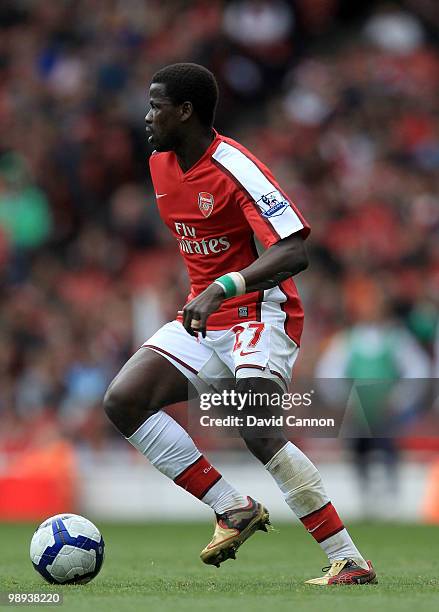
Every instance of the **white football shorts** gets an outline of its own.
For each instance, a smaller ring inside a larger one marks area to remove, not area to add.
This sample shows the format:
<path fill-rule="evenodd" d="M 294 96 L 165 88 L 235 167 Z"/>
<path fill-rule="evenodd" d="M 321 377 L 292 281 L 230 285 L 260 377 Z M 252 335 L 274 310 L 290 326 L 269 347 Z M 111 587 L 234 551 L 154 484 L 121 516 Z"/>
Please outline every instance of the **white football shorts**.
<path fill-rule="evenodd" d="M 215 379 L 237 379 L 253 377 L 273 378 L 285 391 L 291 379 L 293 366 L 298 355 L 298 346 L 291 340 L 282 327 L 273 324 L 254 321 L 246 321 L 227 330 L 208 331 L 205 339 L 199 333 L 197 338 L 188 334 L 179 321 L 172 321 L 162 327 L 141 346 L 155 351 L 167 359 L 190 380 L 198 391 L 205 389 L 205 383 L 214 384 Z"/>

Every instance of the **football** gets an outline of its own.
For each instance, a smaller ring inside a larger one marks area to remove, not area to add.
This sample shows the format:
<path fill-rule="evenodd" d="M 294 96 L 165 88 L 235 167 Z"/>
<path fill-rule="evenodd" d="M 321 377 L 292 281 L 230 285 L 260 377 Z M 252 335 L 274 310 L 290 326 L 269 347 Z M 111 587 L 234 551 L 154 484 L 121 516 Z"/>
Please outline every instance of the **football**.
<path fill-rule="evenodd" d="M 104 557 L 104 542 L 101 534 L 95 525 L 84 517 L 74 514 L 59 514 L 45 520 L 36 530 L 33 535 L 30 546 L 30 557 L 35 570 L 48 582 L 54 584 L 85 584 L 94 578 L 101 569 Z"/>

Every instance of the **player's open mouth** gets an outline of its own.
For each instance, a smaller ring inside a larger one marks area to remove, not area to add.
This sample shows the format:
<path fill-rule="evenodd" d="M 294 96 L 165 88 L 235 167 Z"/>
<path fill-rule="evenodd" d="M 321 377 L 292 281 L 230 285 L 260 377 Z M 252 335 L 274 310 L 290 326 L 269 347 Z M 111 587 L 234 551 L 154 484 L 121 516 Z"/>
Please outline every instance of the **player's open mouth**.
<path fill-rule="evenodd" d="M 150 144 L 153 140 L 153 135 L 152 130 L 148 127 L 147 126 L 145 132 L 146 130 L 147 138 L 147 139 Z"/>

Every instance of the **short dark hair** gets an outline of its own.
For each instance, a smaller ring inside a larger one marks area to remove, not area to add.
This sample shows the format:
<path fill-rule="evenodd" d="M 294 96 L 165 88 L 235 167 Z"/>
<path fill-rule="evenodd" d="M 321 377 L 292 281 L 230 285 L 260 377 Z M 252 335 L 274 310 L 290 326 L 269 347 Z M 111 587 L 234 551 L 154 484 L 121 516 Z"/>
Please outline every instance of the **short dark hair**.
<path fill-rule="evenodd" d="M 169 65 L 156 72 L 152 78 L 152 83 L 163 83 L 166 87 L 166 94 L 175 105 L 181 104 L 186 101 L 192 102 L 196 114 L 202 124 L 207 127 L 212 127 L 214 120 L 216 108 L 218 100 L 218 87 L 217 82 L 213 74 L 206 67 L 193 63 L 178 63 Z"/>

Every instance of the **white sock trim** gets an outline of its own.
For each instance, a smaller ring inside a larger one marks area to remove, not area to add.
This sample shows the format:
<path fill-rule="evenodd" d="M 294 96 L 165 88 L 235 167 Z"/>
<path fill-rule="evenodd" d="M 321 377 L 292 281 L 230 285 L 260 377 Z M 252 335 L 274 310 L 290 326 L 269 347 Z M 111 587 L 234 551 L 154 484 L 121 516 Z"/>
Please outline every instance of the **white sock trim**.
<path fill-rule="evenodd" d="M 274 463 L 281 452 L 285 450 L 287 446 L 292 443 L 288 441 L 282 448 L 277 451 L 264 467 L 269 471 L 272 464 L 273 463 Z"/>

